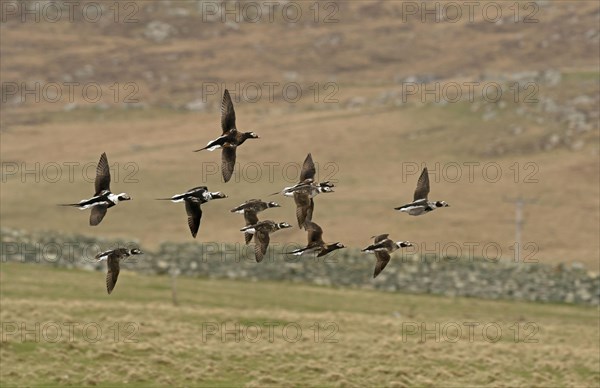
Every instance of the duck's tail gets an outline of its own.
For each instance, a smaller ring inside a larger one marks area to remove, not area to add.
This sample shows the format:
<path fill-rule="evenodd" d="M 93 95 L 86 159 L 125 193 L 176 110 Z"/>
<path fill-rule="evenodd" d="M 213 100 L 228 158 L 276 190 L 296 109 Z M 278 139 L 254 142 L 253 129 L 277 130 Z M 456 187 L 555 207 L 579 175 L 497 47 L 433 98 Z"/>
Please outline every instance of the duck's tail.
<path fill-rule="evenodd" d="M 289 252 L 285 252 L 285 254 L 300 255 L 302 255 L 306 250 L 306 248 L 298 248 L 300 249 L 296 249 Z"/>

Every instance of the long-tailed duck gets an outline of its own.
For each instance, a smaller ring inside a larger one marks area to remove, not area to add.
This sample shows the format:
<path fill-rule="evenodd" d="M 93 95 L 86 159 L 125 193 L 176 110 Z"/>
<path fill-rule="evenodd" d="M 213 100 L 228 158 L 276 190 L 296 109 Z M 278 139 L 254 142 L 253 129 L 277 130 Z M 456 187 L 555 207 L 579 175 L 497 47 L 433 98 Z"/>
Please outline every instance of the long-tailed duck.
<path fill-rule="evenodd" d="M 111 294 L 116 284 L 119 275 L 120 269 L 120 261 L 125 259 L 129 257 L 129 256 L 143 254 L 138 248 L 129 250 L 125 248 L 117 248 L 119 249 L 110 250 L 99 253 L 94 257 L 99 261 L 106 260 L 108 269 L 106 280 L 107 292 Z"/>
<path fill-rule="evenodd" d="M 316 169 L 310 152 L 305 159 L 303 165 L 300 175 L 300 182 L 293 186 L 285 188 L 281 191 L 271 195 L 282 194 L 285 196 L 293 196 L 296 204 L 296 214 L 299 227 L 305 227 L 305 221 L 311 221 L 314 210 L 314 202 L 313 198 L 320 193 L 334 192 L 334 185 L 328 181 L 319 183 L 314 182 Z"/>
<path fill-rule="evenodd" d="M 188 224 L 192 235 L 195 239 L 199 228 L 202 215 L 201 204 L 202 204 L 214 199 L 218 199 L 227 198 L 227 196 L 221 192 L 209 192 L 206 186 L 200 186 L 191 189 L 184 193 L 175 195 L 170 198 L 161 198 L 157 200 L 169 200 L 173 202 L 185 202 L 186 211 L 188 218 Z"/>
<path fill-rule="evenodd" d="M 375 242 L 361 251 L 375 254 L 377 261 L 374 271 L 373 278 L 377 277 L 386 266 L 390 260 L 390 253 L 391 253 L 398 249 L 412 246 L 413 244 L 407 241 L 401 241 L 395 242 L 388 238 L 389 234 L 381 234 L 383 235 L 373 236 Z"/>
<path fill-rule="evenodd" d="M 335 250 L 345 248 L 345 246 L 338 242 L 331 244 L 327 244 L 322 240 L 323 230 L 319 225 L 311 221 L 306 221 L 305 226 L 308 236 L 308 243 L 306 247 L 294 250 L 288 253 L 295 255 L 312 254 L 316 254 L 317 258 L 323 256 Z"/>
<path fill-rule="evenodd" d="M 411 203 L 395 208 L 395 210 L 408 213 L 409 215 L 416 216 L 422 215 L 442 207 L 450 207 L 445 201 L 428 201 L 428 196 L 430 189 L 429 178 L 427 169 L 425 166 L 418 180 L 416 189 L 414 193 L 414 199 Z"/>
<path fill-rule="evenodd" d="M 241 132 L 236 129 L 236 117 L 232 101 L 229 92 L 225 88 L 221 108 L 221 119 L 222 135 L 218 138 L 209 142 L 206 146 L 201 149 L 193 151 L 196 152 L 206 150 L 212 151 L 216 149 L 222 148 L 222 164 L 221 168 L 224 181 L 228 183 L 233 173 L 236 160 L 236 149 L 248 139 L 255 139 L 260 137 L 253 132 Z"/>
<path fill-rule="evenodd" d="M 261 262 L 267 250 L 270 240 L 269 234 L 281 229 L 290 228 L 292 226 L 285 222 L 276 223 L 270 220 L 266 220 L 253 225 L 247 226 L 239 230 L 245 233 L 250 233 L 255 235 L 255 258 L 257 262 Z"/>
<path fill-rule="evenodd" d="M 237 207 L 231 210 L 231 212 L 236 213 L 240 213 L 244 214 L 244 218 L 246 222 L 246 226 L 254 225 L 258 223 L 259 221 L 257 214 L 258 213 L 267 209 L 275 207 L 280 207 L 279 203 L 273 202 L 265 202 L 260 199 L 250 199 Z M 245 240 L 246 246 L 252 240 L 253 234 L 251 233 L 245 233 Z"/>
<path fill-rule="evenodd" d="M 95 193 L 93 197 L 75 204 L 63 204 L 59 206 L 70 206 L 77 207 L 81 210 L 91 208 L 90 220 L 89 222 L 91 226 L 95 226 L 99 224 L 107 213 L 107 209 L 116 205 L 121 201 L 131 200 L 131 197 L 127 193 L 113 194 L 110 190 L 110 184 L 111 180 L 110 171 L 107 159 L 106 153 L 102 153 L 96 170 L 95 187 Z"/>

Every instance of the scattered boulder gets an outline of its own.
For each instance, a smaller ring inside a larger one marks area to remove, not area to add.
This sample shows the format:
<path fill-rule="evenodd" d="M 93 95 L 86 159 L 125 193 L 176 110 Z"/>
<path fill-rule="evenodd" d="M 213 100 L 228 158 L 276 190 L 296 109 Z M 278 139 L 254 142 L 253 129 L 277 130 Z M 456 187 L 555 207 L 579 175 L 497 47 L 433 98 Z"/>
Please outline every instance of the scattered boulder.
<path fill-rule="evenodd" d="M 208 104 L 200 98 L 189 102 L 184 105 L 184 109 L 189 110 L 187 111 L 203 112 L 207 110 L 208 106 Z"/>
<path fill-rule="evenodd" d="M 95 71 L 94 67 L 90 64 L 86 64 L 81 68 L 77 69 L 74 71 L 74 75 L 76 79 L 81 80 L 90 78 L 94 75 Z"/>
<path fill-rule="evenodd" d="M 176 29 L 172 26 L 164 22 L 155 20 L 147 24 L 144 31 L 144 36 L 149 39 L 157 43 L 161 43 L 176 33 Z"/>
<path fill-rule="evenodd" d="M 542 82 L 551 87 L 556 86 L 561 82 L 562 78 L 562 73 L 558 70 L 550 69 L 543 71 L 540 78 Z"/>

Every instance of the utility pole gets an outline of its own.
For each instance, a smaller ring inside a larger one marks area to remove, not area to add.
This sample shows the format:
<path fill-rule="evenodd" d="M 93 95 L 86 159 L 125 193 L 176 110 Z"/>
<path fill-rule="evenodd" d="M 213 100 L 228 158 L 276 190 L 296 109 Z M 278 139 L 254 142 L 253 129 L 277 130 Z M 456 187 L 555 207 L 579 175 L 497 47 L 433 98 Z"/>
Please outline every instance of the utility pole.
<path fill-rule="evenodd" d="M 523 210 L 525 204 L 532 204 L 537 202 L 537 199 L 528 199 L 523 197 L 520 195 L 515 198 L 504 198 L 504 202 L 514 203 L 515 205 L 515 262 L 519 263 L 521 258 L 522 240 L 522 231 L 524 223 Z"/>
<path fill-rule="evenodd" d="M 179 268 L 172 266 L 170 269 L 171 281 L 172 301 L 172 302 L 174 306 L 178 306 L 177 292 L 176 287 L 176 281 L 178 276 L 180 272 Z"/>

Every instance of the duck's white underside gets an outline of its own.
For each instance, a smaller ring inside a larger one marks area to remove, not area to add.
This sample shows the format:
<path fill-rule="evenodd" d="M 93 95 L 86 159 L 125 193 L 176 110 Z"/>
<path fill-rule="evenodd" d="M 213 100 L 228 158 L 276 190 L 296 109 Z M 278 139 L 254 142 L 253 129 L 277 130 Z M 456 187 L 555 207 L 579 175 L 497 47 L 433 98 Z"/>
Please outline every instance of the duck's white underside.
<path fill-rule="evenodd" d="M 80 206 L 79 209 L 82 210 L 88 209 L 96 206 L 103 205 L 109 205 L 109 203 L 105 201 L 101 201 L 90 204 L 84 205 L 85 206 Z M 87 201 L 83 201 L 81 202 L 85 202 Z"/>

